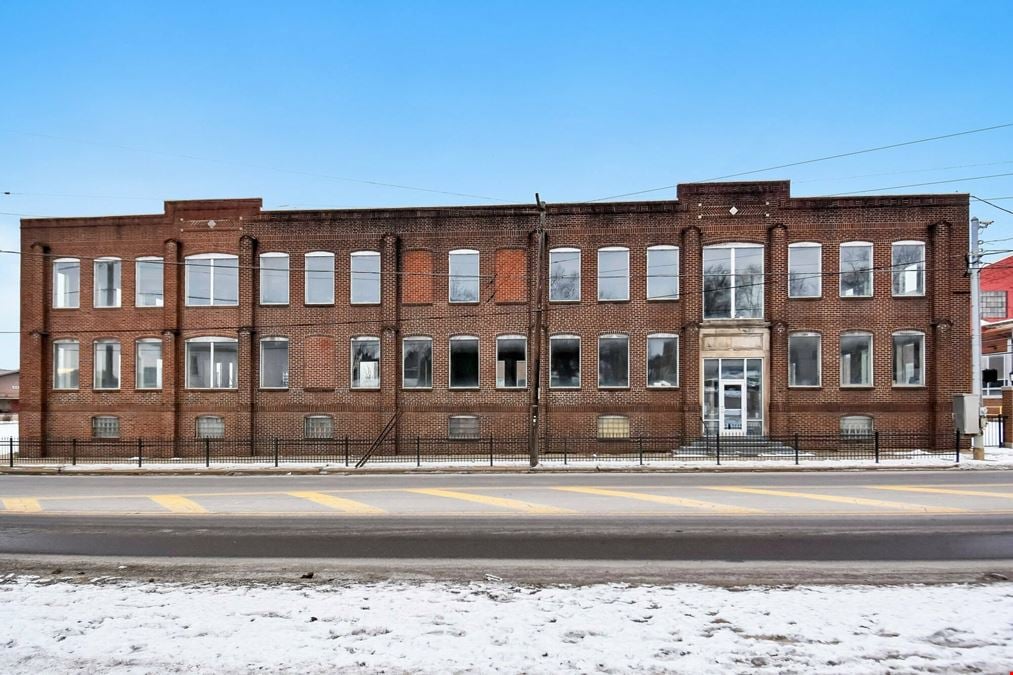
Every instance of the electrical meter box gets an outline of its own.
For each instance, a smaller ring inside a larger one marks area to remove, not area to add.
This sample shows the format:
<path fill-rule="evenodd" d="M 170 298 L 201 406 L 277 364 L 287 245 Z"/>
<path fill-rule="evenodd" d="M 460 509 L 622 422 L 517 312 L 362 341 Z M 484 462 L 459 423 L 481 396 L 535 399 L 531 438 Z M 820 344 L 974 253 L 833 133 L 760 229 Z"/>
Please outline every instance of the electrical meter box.
<path fill-rule="evenodd" d="M 980 422 L 980 398 L 972 394 L 954 394 L 953 399 L 953 416 L 955 429 L 962 435 L 976 435 L 981 433 Z"/>

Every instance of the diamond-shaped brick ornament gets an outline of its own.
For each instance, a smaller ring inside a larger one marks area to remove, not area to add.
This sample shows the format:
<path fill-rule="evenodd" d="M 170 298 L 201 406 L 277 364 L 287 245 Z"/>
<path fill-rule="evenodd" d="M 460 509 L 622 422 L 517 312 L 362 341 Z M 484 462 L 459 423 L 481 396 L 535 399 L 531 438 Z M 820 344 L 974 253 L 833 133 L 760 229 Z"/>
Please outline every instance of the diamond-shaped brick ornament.
<path fill-rule="evenodd" d="M 733 206 L 729 209 L 729 213 L 733 216 L 737 214 L 739 210 L 734 206 Z"/>

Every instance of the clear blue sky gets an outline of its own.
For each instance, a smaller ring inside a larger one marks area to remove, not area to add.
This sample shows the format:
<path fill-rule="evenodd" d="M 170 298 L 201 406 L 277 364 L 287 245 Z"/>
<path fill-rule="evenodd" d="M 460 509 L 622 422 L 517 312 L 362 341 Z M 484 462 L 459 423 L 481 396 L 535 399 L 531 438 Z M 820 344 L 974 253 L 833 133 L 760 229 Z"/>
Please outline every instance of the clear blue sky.
<path fill-rule="evenodd" d="M 9 0 L 0 5 L 0 181 L 0 200 L 3 214 L 81 215 L 161 212 L 163 199 L 259 196 L 272 208 L 488 203 L 482 200 L 349 182 L 322 175 L 394 183 L 528 203 L 537 189 L 547 201 L 583 200 L 1013 121 L 1013 2 L 898 2 L 552 3 L 488 2 L 211 3 L 65 2 Z M 1013 127 L 987 133 L 759 174 L 756 179 L 791 178 L 795 195 L 823 194 L 1013 172 Z M 899 190 L 895 192 L 962 191 L 985 197 L 1013 197 L 1013 176 Z M 995 221 L 987 238 L 1013 237 L 1013 216 L 978 204 L 972 213 Z M 0 330 L 18 330 L 16 294 L 0 295 Z M 17 249 L 18 216 L 0 214 L 0 246 Z M 0 368 L 17 366 L 17 336 L 0 335 Z M 17 257 L 0 254 L 0 284 L 17 287 Z M 643 197 L 672 198 L 672 190 Z M 1013 211 L 1013 198 L 997 202 Z"/>

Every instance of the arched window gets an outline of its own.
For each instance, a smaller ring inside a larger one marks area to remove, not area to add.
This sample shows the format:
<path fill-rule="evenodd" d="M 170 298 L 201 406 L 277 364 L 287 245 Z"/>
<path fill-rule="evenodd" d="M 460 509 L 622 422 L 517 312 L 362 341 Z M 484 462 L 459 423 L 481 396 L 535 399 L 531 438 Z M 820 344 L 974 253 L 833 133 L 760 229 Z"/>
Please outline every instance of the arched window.
<path fill-rule="evenodd" d="M 811 242 L 796 242 L 788 245 L 788 294 L 790 298 L 820 298 L 822 293 L 822 244 Z"/>
<path fill-rule="evenodd" d="M 162 341 L 157 338 L 143 338 L 137 340 L 135 344 L 135 389 L 162 389 L 162 368 L 163 364 Z"/>
<path fill-rule="evenodd" d="M 64 309 L 71 308 L 80 308 L 80 261 L 75 258 L 58 258 L 53 261 L 53 293 L 52 304 L 54 308 Z"/>
<path fill-rule="evenodd" d="M 873 383 L 873 337 L 871 333 L 854 331 L 843 333 L 840 338 L 840 387 L 871 387 Z"/>
<path fill-rule="evenodd" d="M 646 260 L 647 268 L 646 296 L 648 300 L 675 300 L 679 298 L 680 251 L 678 247 L 673 245 L 654 245 L 647 248 Z"/>
<path fill-rule="evenodd" d="M 260 387 L 266 389 L 286 389 L 289 385 L 289 340 L 285 337 L 265 337 L 260 340 Z"/>
<path fill-rule="evenodd" d="M 450 303 L 478 303 L 480 299 L 480 262 L 479 251 L 471 249 L 459 249 L 448 252 L 448 298 Z"/>
<path fill-rule="evenodd" d="M 358 251 L 350 253 L 350 304 L 378 304 L 381 300 L 381 257 L 379 252 L 373 251 Z"/>
<path fill-rule="evenodd" d="M 525 388 L 527 372 L 527 337 L 522 335 L 503 335 L 496 338 L 496 387 L 501 388 Z"/>
<path fill-rule="evenodd" d="M 93 267 L 93 307 L 98 308 L 117 308 L 121 306 L 122 265 L 120 258 L 112 257 L 102 257 L 94 260 Z"/>
<path fill-rule="evenodd" d="M 560 334 L 551 336 L 549 340 L 550 362 L 550 388 L 573 389 L 579 389 L 581 385 L 581 338 L 577 335 Z"/>
<path fill-rule="evenodd" d="M 581 298 L 581 252 L 580 248 L 560 247 L 549 250 L 549 302 L 579 302 Z"/>
<path fill-rule="evenodd" d="M 289 281 L 290 259 L 288 253 L 276 252 L 266 252 L 259 255 L 260 267 L 260 305 L 289 305 Z"/>
<path fill-rule="evenodd" d="M 53 388 L 57 390 L 75 390 L 79 388 L 79 341 L 75 339 L 60 339 L 53 342 L 54 351 L 53 368 Z"/>
<path fill-rule="evenodd" d="M 113 339 L 100 339 L 93 342 L 93 370 L 94 374 L 93 383 L 93 390 L 119 390 L 120 384 L 121 347 L 119 340 Z"/>
<path fill-rule="evenodd" d="M 351 339 L 351 389 L 379 389 L 381 373 L 380 368 L 380 338 L 373 336 L 356 336 Z"/>
<path fill-rule="evenodd" d="M 403 338 L 402 347 L 402 356 L 403 360 L 402 373 L 402 388 L 407 389 L 432 389 L 433 352 L 432 348 L 433 342 L 431 337 L 423 336 L 412 336 Z"/>
<path fill-rule="evenodd" d="M 629 388 L 629 336 L 621 334 L 605 334 L 598 337 L 598 388 Z"/>
<path fill-rule="evenodd" d="M 925 292 L 925 243 L 920 241 L 899 241 L 892 244 L 891 260 L 892 278 L 892 295 L 897 296 L 923 296 Z"/>
<path fill-rule="evenodd" d="M 793 332 L 788 337 L 789 364 L 788 383 L 790 387 L 819 387 L 821 383 L 821 334 L 813 332 Z"/>
<path fill-rule="evenodd" d="M 480 385 L 479 362 L 479 338 L 475 336 L 461 335 L 451 337 L 449 343 L 450 358 L 449 363 L 449 388 L 456 388 L 477 389 Z"/>
<path fill-rule="evenodd" d="M 913 386 L 925 386 L 925 334 L 918 331 L 899 331 L 892 334 L 893 350 L 893 385 L 898 387 Z"/>
<path fill-rule="evenodd" d="M 655 333 L 647 336 L 647 386 L 651 388 L 665 388 L 678 387 L 679 379 L 678 364 L 679 360 L 678 335 L 673 333 Z"/>
<path fill-rule="evenodd" d="M 629 301 L 629 249 L 621 246 L 598 248 L 597 263 L 598 301 Z"/>
<path fill-rule="evenodd" d="M 845 298 L 850 297 L 873 297 L 873 257 L 874 251 L 872 242 L 855 241 L 840 244 L 840 296 Z"/>
<path fill-rule="evenodd" d="M 321 251 L 306 253 L 304 259 L 304 301 L 306 305 L 329 305 L 334 303 L 334 284 L 335 254 L 331 252 Z"/>
<path fill-rule="evenodd" d="M 162 257 L 147 256 L 135 258 L 135 307 L 162 307 L 164 303 L 164 262 Z"/>

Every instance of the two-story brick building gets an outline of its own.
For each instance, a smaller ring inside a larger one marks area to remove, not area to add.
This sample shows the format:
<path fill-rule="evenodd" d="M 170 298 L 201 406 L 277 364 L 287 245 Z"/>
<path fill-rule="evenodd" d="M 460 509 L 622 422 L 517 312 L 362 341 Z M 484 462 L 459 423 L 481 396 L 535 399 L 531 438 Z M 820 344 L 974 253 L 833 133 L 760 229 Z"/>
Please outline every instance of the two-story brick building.
<path fill-rule="evenodd" d="M 968 195 L 791 198 L 787 181 L 679 185 L 676 200 L 615 203 L 524 205 L 264 212 L 259 199 L 166 202 L 162 215 L 22 220 L 22 435 L 28 437 L 375 437 L 395 416 L 397 436 L 527 436 L 536 401 L 538 433 L 606 438 L 712 432 L 761 436 L 795 431 L 850 432 L 870 429 L 950 432 L 950 395 L 969 389 L 969 285 L 963 273 L 968 217 Z"/>

